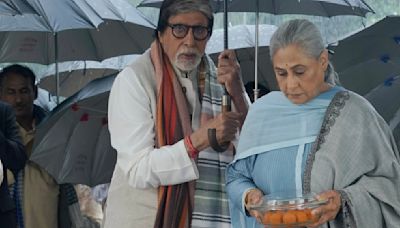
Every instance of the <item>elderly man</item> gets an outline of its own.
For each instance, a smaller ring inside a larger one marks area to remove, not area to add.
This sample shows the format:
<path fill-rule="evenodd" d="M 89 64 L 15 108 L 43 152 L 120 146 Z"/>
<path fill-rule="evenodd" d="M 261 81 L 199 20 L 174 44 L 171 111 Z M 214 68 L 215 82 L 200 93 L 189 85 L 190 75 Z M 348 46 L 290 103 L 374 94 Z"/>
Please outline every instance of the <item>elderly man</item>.
<path fill-rule="evenodd" d="M 17 126 L 15 120 L 15 114 L 10 106 L 0 101 L 0 160 L 2 164 L 1 171 L 4 176 L 2 181 L 0 181 L 0 223 L 2 228 L 17 228 L 15 209 L 15 205 L 11 197 L 8 186 L 8 181 L 6 173 L 6 169 L 10 170 L 14 173 L 16 173 L 24 167 L 26 159 L 26 156 L 23 145 L 22 145 Z"/>
<path fill-rule="evenodd" d="M 118 152 L 118 159 L 109 190 L 105 220 L 105 228 L 116 227 L 230 227 L 229 211 L 225 195 L 224 174 L 226 165 L 232 160 L 233 154 L 231 149 L 221 153 L 211 150 L 208 138 L 208 129 L 216 129 L 216 140 L 221 146 L 234 139 L 247 112 L 249 101 L 240 77 L 240 68 L 233 51 L 223 51 L 219 57 L 217 70 L 211 60 L 203 53 L 213 28 L 213 14 L 207 0 L 165 0 L 161 7 L 155 40 L 149 50 L 122 71 L 116 79 L 110 94 L 109 107 L 109 123 L 112 145 Z M 221 113 L 221 97 L 224 91 L 221 84 L 225 85 L 226 89 L 231 96 L 234 104 L 234 112 Z"/>
<path fill-rule="evenodd" d="M 59 190 L 58 185 L 50 175 L 33 162 L 28 161 L 23 171 L 19 172 L 15 177 L 17 183 L 14 187 L 15 196 L 17 203 L 17 209 L 18 227 L 32 227 L 51 228 L 58 227 L 58 204 Z M 40 123 L 46 114 L 44 110 L 32 103 L 37 96 L 37 88 L 35 85 L 35 75 L 29 68 L 17 64 L 13 64 L 3 69 L 0 73 L 0 100 L 12 105 L 16 114 L 16 121 L 28 158 L 30 155 L 34 138 L 36 125 Z"/>

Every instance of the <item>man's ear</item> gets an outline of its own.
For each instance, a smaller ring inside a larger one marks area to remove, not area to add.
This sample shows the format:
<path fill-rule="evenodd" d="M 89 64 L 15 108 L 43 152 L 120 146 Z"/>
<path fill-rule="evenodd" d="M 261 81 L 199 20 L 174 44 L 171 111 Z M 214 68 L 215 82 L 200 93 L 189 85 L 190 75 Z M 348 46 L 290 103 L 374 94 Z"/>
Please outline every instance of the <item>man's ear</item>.
<path fill-rule="evenodd" d="M 38 88 L 36 84 L 33 89 L 34 91 L 34 99 L 36 100 L 38 96 Z"/>

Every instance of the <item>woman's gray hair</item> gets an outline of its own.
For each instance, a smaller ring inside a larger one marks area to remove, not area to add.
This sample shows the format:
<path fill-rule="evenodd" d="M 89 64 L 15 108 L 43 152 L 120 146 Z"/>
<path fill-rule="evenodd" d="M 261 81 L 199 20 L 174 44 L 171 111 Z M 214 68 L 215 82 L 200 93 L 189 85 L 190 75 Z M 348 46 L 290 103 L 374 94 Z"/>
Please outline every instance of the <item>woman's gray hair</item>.
<path fill-rule="evenodd" d="M 194 12 L 199 12 L 205 15 L 208 19 L 208 27 L 212 32 L 214 20 L 213 12 L 208 0 L 164 0 L 160 9 L 160 13 L 157 26 L 157 31 L 163 33 L 168 25 L 168 19 L 172 16 L 178 15 L 178 14 Z M 211 37 L 211 31 L 209 35 Z"/>
<path fill-rule="evenodd" d="M 321 34 L 319 30 L 314 24 L 307 20 L 303 19 L 294 19 L 286 22 L 280 26 L 275 32 L 271 38 L 269 47 L 271 60 L 278 50 L 286 47 L 293 44 L 297 45 L 303 49 L 306 55 L 318 59 L 321 54 L 325 49 L 324 43 Z M 338 76 L 334 69 L 334 68 L 330 61 L 329 61 L 327 69 L 325 73 L 325 82 L 334 85 L 339 84 Z"/>

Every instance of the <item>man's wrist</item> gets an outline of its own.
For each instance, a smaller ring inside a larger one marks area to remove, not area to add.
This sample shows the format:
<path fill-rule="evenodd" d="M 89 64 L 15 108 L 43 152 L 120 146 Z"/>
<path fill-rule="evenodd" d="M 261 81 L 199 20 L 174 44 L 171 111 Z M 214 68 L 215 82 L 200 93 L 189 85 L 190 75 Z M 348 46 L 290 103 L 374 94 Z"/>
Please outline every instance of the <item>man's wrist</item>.
<path fill-rule="evenodd" d="M 198 155 L 200 151 L 195 147 L 194 146 L 191 140 L 190 135 L 184 137 L 184 144 L 186 149 L 189 156 L 190 157 L 194 159 L 197 158 Z"/>

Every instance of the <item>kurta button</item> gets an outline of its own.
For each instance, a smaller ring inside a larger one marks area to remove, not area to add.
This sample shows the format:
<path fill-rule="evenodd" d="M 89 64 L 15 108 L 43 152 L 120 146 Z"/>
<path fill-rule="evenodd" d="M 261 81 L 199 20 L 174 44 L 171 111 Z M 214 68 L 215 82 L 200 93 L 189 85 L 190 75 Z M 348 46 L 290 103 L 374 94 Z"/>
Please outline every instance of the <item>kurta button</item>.
<path fill-rule="evenodd" d="M 182 91 L 185 95 L 186 93 L 186 87 L 182 87 Z"/>

